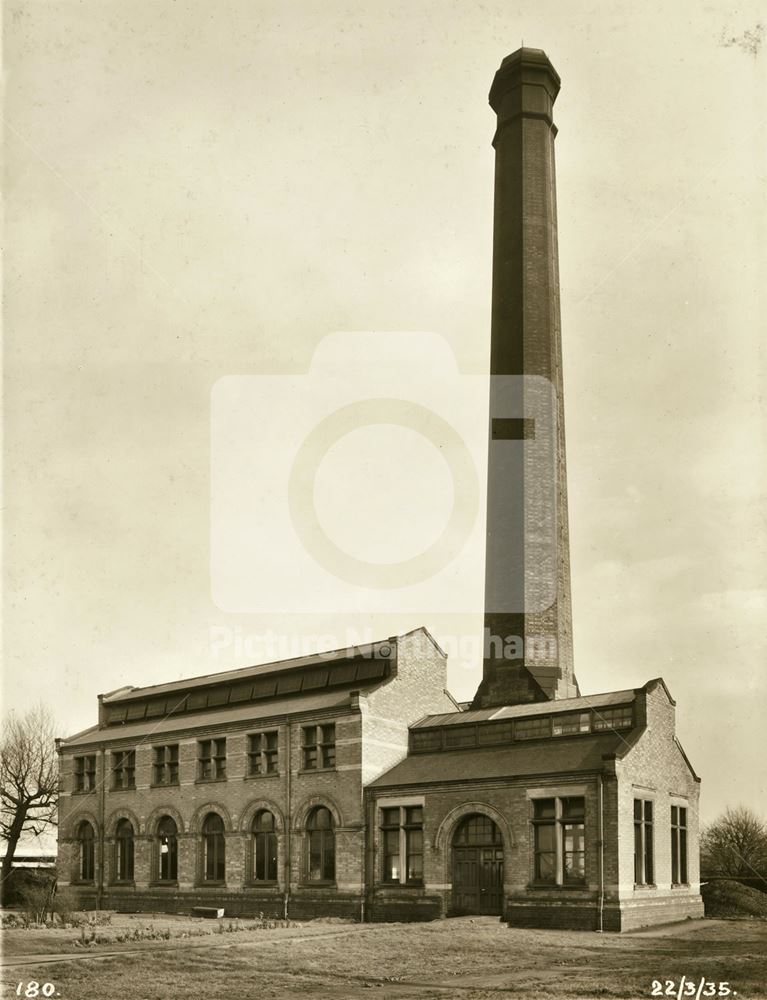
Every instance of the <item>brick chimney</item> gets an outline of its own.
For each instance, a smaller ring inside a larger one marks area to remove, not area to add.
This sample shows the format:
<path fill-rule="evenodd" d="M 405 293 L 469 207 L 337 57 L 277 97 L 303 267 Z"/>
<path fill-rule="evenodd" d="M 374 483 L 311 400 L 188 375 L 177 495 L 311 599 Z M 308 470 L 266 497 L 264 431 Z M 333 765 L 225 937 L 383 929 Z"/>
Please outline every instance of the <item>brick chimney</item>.
<path fill-rule="evenodd" d="M 491 86 L 489 101 L 497 115 L 495 173 L 487 532 L 486 541 L 485 636 L 483 678 L 471 707 L 476 708 L 569 697 L 579 694 L 573 670 L 568 523 L 567 505 L 555 182 L 553 105 L 561 86 L 559 77 L 543 50 L 523 48 L 504 59 Z"/>

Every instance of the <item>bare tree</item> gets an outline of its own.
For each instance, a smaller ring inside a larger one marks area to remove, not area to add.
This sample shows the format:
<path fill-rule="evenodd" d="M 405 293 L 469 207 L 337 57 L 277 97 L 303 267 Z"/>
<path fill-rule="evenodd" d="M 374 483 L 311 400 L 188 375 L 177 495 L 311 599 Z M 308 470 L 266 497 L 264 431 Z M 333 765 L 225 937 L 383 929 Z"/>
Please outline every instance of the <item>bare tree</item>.
<path fill-rule="evenodd" d="M 19 840 L 23 833 L 39 834 L 56 821 L 58 789 L 58 759 L 55 746 L 53 717 L 45 706 L 39 705 L 20 717 L 11 712 L 5 721 L 0 746 L 0 833 L 7 846 L 2 863 L 2 898 L 6 899 L 13 862 Z"/>
<path fill-rule="evenodd" d="M 704 871 L 741 878 L 757 876 L 767 876 L 767 824 L 748 808 L 742 806 L 735 808 L 728 808 L 723 815 L 703 830 L 701 837 L 701 860 Z"/>

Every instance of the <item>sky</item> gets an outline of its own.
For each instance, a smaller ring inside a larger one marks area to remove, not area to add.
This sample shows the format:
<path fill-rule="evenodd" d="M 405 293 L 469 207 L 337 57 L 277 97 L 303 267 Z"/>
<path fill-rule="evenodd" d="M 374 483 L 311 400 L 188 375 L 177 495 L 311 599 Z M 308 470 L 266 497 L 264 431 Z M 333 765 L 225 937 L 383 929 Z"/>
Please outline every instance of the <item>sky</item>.
<path fill-rule="evenodd" d="M 584 694 L 635 686 L 661 674 L 677 701 L 678 734 L 702 780 L 702 819 L 740 802 L 767 813 L 762 737 L 767 700 L 765 454 L 765 51 L 757 3 L 561 2 L 313 2 L 39 2 L 5 4 L 4 520 L 3 707 L 23 710 L 41 699 L 53 708 L 61 736 L 95 722 L 97 693 L 209 673 L 427 626 L 450 652 L 449 685 L 456 698 L 470 698 L 481 676 L 483 493 L 460 556 L 438 579 L 381 593 L 332 578 L 297 543 L 288 520 L 289 475 L 302 439 L 334 408 L 398 389 L 411 403 L 441 406 L 466 442 L 484 490 L 481 386 L 489 355 L 494 119 L 486 94 L 502 58 L 522 45 L 544 48 L 563 80 L 555 108 L 560 265 L 576 673 Z M 454 502 L 455 471 L 424 433 L 372 424 L 328 442 L 317 460 L 314 500 L 318 518 L 340 547 L 373 562 L 402 561 L 437 539 Z"/>

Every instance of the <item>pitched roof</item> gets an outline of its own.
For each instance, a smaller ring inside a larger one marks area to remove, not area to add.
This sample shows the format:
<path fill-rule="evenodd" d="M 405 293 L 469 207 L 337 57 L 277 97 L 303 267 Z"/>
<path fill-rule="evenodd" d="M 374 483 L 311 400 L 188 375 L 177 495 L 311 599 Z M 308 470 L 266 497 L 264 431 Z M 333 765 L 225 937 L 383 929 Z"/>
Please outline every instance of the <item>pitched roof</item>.
<path fill-rule="evenodd" d="M 319 694 L 300 696 L 278 701 L 271 700 L 263 703 L 249 704 L 239 708 L 226 707 L 220 710 L 204 712 L 181 716 L 177 715 L 139 723 L 90 729 L 63 740 L 59 744 L 61 748 L 67 748 L 112 743 L 118 740 L 131 739 L 147 740 L 174 731 L 205 728 L 215 725 L 263 720 L 269 718 L 300 714 L 321 709 L 334 709 L 349 706 L 351 702 L 350 691 L 337 690 Z"/>
<path fill-rule="evenodd" d="M 227 682 L 247 680 L 278 672 L 290 671 L 301 668 L 326 665 L 334 662 L 361 659 L 383 659 L 389 657 L 385 647 L 395 645 L 400 636 L 357 646 L 302 656 L 248 667 L 213 673 L 166 683 L 141 687 L 124 687 L 110 694 L 101 696 L 104 704 L 111 704 L 147 696 L 159 695 Z"/>
<path fill-rule="evenodd" d="M 562 712 L 584 710 L 634 702 L 637 692 L 635 688 L 626 690 L 520 705 L 495 707 L 426 716 L 414 724 L 411 728 L 425 728 L 448 725 L 545 715 Z"/>
<path fill-rule="evenodd" d="M 572 773 L 602 770 L 605 758 L 622 755 L 631 745 L 626 737 L 615 731 L 586 737 L 582 736 L 537 742 L 533 745 L 518 744 L 509 746 L 433 753 L 419 753 L 408 757 L 371 783 L 371 787 L 379 788 L 523 776 Z"/>

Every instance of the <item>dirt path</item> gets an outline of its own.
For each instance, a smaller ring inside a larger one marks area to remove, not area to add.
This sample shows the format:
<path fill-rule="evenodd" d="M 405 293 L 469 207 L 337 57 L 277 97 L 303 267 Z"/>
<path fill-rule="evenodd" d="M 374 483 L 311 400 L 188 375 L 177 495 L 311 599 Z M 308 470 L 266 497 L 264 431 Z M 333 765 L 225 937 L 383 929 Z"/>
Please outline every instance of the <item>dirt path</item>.
<path fill-rule="evenodd" d="M 155 940 L 130 945 L 98 946 L 94 948 L 66 952 L 23 954 L 0 957 L 0 969 L 122 957 L 148 952 L 173 951 L 206 948 L 243 948 L 274 947 L 287 942 L 335 938 L 372 932 L 376 929 L 376 925 L 361 926 L 351 925 L 343 929 L 328 931 L 306 931 L 305 927 L 293 935 L 285 934 L 271 936 L 272 932 L 257 931 L 258 938 L 243 939 L 247 931 L 234 936 L 213 934 L 195 939 Z"/>

